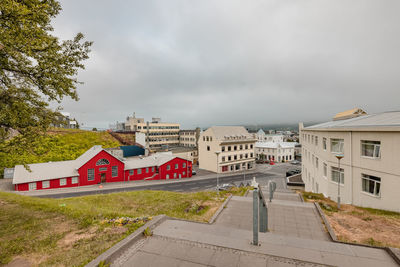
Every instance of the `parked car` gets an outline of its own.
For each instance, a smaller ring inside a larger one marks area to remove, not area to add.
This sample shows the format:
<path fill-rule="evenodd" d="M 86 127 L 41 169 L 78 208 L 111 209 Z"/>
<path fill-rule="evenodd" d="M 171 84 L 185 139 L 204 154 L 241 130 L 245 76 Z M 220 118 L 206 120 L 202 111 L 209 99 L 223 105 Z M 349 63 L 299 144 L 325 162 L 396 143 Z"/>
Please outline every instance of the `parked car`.
<path fill-rule="evenodd" d="M 196 171 L 192 170 L 192 175 L 196 175 L 197 174 Z"/>
<path fill-rule="evenodd" d="M 292 176 L 297 174 L 301 173 L 301 170 L 297 169 L 293 169 L 295 170 L 290 170 L 286 172 L 286 177 Z"/>
<path fill-rule="evenodd" d="M 294 160 L 290 163 L 293 165 L 301 165 L 301 162 L 297 160 Z"/>
<path fill-rule="evenodd" d="M 226 183 L 227 184 L 223 184 L 218 187 L 219 192 L 220 191 L 223 191 L 228 190 L 234 186 L 234 185 Z"/>

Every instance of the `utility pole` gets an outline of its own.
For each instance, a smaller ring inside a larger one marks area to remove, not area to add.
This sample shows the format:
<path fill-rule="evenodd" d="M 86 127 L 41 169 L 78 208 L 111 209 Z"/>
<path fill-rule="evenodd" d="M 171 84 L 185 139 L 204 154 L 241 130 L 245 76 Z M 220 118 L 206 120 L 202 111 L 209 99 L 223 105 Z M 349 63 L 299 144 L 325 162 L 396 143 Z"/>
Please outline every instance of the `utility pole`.
<path fill-rule="evenodd" d="M 338 184 L 338 190 L 337 203 L 337 207 L 339 211 L 340 208 L 340 185 L 341 177 L 340 164 L 340 160 L 345 156 L 342 154 L 337 154 L 336 157 L 338 160 L 338 169 L 339 173 Z"/>

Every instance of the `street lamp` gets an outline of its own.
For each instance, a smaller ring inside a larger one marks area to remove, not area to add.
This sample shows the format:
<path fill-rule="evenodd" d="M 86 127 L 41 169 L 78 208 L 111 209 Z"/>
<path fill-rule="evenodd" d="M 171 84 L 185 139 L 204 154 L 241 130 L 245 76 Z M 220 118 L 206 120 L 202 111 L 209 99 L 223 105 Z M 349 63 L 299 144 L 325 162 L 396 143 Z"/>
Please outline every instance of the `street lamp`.
<path fill-rule="evenodd" d="M 340 160 L 345 156 L 342 154 L 337 154 L 335 155 L 338 160 L 338 169 L 339 173 L 338 184 L 338 191 L 337 204 L 337 208 L 340 209 L 340 183 L 341 177 L 340 164 Z"/>
<path fill-rule="evenodd" d="M 218 177 L 219 171 L 219 154 L 222 152 L 220 151 L 216 151 L 215 153 L 217 157 L 216 156 L 217 160 L 217 171 L 216 169 L 217 175 L 217 191 L 219 197 L 219 175 Z"/>

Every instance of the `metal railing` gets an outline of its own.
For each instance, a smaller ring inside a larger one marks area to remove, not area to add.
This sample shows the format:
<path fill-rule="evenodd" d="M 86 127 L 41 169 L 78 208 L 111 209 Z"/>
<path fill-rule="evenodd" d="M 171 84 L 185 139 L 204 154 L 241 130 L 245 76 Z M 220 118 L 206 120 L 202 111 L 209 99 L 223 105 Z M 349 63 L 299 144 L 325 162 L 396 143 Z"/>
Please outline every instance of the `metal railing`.
<path fill-rule="evenodd" d="M 266 199 L 264 195 L 260 186 L 254 188 L 253 195 L 253 240 L 252 245 L 260 245 L 258 239 L 258 232 L 262 232 L 264 233 L 268 231 L 268 209 L 266 203 Z M 269 191 L 269 200 L 271 203 L 273 196 L 274 192 L 276 189 L 276 183 L 270 181 L 268 185 Z"/>

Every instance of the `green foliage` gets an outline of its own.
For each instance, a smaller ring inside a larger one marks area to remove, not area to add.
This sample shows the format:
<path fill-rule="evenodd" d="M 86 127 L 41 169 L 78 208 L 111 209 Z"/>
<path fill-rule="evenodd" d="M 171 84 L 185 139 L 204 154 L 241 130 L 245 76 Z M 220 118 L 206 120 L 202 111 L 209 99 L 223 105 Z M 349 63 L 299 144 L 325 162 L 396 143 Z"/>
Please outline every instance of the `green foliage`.
<path fill-rule="evenodd" d="M 55 121 L 59 113 L 52 111 L 48 108 L 50 101 L 60 102 L 66 96 L 78 101 L 76 87 L 80 83 L 76 78 L 79 69 L 84 69 L 83 61 L 87 59 L 90 51 L 91 42 L 85 42 L 83 34 L 79 33 L 71 40 L 61 41 L 51 34 L 53 30 L 51 20 L 59 14 L 61 7 L 58 1 L 54 0 L 43 1 L 39 0 L 22 1 L 10 0 L 0 0 L 0 7 L 0 147 L 0 151 L 18 150 L 23 151 L 30 146 L 32 141 L 36 140 L 37 136 L 45 133 L 50 124 Z M 3 143 L 9 138 L 11 130 L 15 130 L 21 134 L 10 142 Z"/>
<path fill-rule="evenodd" d="M 143 231 L 143 235 L 146 237 L 149 237 L 153 235 L 153 234 L 149 227 L 148 227 Z"/>
<path fill-rule="evenodd" d="M 107 132 L 95 132 L 79 130 L 59 129 L 51 131 L 49 135 L 39 137 L 33 142 L 31 147 L 21 151 L 17 150 L 7 151 L 9 152 L 0 151 L 0 177 L 3 177 L 3 169 L 6 167 L 11 168 L 18 164 L 28 163 L 36 163 L 52 161 L 56 161 L 71 160 L 75 159 L 94 145 L 101 145 L 105 148 L 114 147 L 121 145 Z"/>

